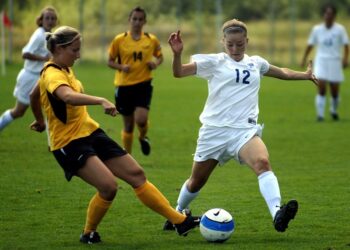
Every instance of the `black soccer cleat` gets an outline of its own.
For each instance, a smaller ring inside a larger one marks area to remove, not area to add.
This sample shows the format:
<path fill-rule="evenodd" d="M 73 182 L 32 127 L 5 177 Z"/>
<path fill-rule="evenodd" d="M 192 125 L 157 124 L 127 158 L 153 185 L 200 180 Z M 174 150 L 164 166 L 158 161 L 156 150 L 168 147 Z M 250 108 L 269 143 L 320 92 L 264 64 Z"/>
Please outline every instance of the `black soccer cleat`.
<path fill-rule="evenodd" d="M 175 229 L 174 224 L 173 224 L 168 220 L 166 220 L 165 224 L 164 222 L 163 230 L 166 231 L 174 231 Z M 191 216 L 192 215 L 191 210 L 187 209 L 185 209 L 180 213 L 182 213 L 187 216 Z"/>
<path fill-rule="evenodd" d="M 338 121 L 339 119 L 339 115 L 336 113 L 331 113 L 332 118 L 334 121 Z"/>
<path fill-rule="evenodd" d="M 316 122 L 323 122 L 324 121 L 324 117 L 320 116 L 318 116 L 316 120 L 318 121 Z"/>
<path fill-rule="evenodd" d="M 194 228 L 199 226 L 200 222 L 200 217 L 196 216 L 187 216 L 185 220 L 180 224 L 175 224 L 174 226 L 177 233 L 181 236 L 187 236 L 188 232 L 194 229 Z"/>
<path fill-rule="evenodd" d="M 86 234 L 82 233 L 80 237 L 80 242 L 87 244 L 91 244 L 100 243 L 101 241 L 101 239 L 98 233 L 99 232 L 91 232 Z"/>
<path fill-rule="evenodd" d="M 274 219 L 274 225 L 275 229 L 279 232 L 284 232 L 288 227 L 290 220 L 294 219 L 295 216 L 298 210 L 298 202 L 295 200 L 290 200 L 287 204 L 282 206 L 277 212 Z"/>
<path fill-rule="evenodd" d="M 141 150 L 143 154 L 147 156 L 148 155 L 150 154 L 151 148 L 150 142 L 148 137 L 144 137 L 143 139 L 139 139 L 141 147 Z"/>

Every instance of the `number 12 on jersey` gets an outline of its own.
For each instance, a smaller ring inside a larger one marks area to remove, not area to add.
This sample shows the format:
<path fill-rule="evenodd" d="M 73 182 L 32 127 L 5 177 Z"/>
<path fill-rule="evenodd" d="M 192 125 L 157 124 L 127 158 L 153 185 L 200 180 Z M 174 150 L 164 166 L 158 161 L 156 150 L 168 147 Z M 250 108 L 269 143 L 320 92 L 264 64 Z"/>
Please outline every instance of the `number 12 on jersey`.
<path fill-rule="evenodd" d="M 250 72 L 247 70 L 243 70 L 242 73 L 243 76 L 242 81 L 243 84 L 248 84 L 251 82 L 247 79 L 250 77 Z M 236 75 L 236 83 L 239 83 L 240 81 L 240 73 L 239 69 L 235 69 Z"/>

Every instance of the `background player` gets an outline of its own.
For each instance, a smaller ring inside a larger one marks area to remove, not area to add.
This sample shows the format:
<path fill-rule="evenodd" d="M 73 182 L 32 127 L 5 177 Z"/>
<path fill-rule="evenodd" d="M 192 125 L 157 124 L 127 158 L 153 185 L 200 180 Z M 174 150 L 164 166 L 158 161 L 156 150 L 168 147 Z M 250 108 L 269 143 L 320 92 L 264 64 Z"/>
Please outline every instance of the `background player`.
<path fill-rule="evenodd" d="M 117 35 L 110 44 L 109 53 L 108 66 L 116 70 L 114 83 L 116 87 L 115 92 L 116 107 L 123 118 L 124 127 L 121 133 L 123 145 L 127 152 L 131 153 L 132 148 L 134 125 L 136 123 L 139 130 L 139 139 L 143 154 L 149 155 L 151 149 L 149 139 L 147 136 L 148 126 L 148 116 L 152 95 L 153 86 L 151 85 L 152 79 L 151 71 L 155 70 L 162 62 L 163 58 L 159 40 L 152 34 L 143 32 L 143 27 L 146 23 L 146 13 L 144 9 L 137 7 L 130 12 L 129 17 L 130 31 Z"/>
<path fill-rule="evenodd" d="M 22 56 L 24 60 L 24 66 L 17 76 L 17 82 L 14 91 L 14 96 L 17 100 L 15 106 L 11 109 L 5 111 L 0 118 L 0 131 L 10 124 L 13 120 L 21 117 L 25 114 L 30 102 L 29 95 L 38 80 L 40 71 L 41 71 L 45 62 L 50 59 L 50 54 L 46 47 L 45 32 L 49 32 L 52 28 L 56 26 L 57 20 L 57 15 L 55 9 L 51 7 L 45 7 L 35 21 L 38 27 L 32 35 L 29 41 L 22 50 Z"/>
<path fill-rule="evenodd" d="M 267 149 L 261 138 L 263 128 L 257 123 L 259 110 L 258 103 L 258 93 L 260 86 L 260 78 L 264 75 L 286 80 L 310 80 L 317 83 L 317 79 L 313 76 L 310 64 L 306 72 L 298 72 L 285 68 L 281 68 L 271 65 L 264 59 L 258 56 L 249 56 L 245 54 L 248 42 L 246 25 L 240 21 L 234 19 L 224 23 L 222 28 L 225 53 L 213 54 L 199 54 L 191 56 L 191 62 L 187 64 L 182 64 L 181 57 L 183 46 L 179 31 L 170 35 L 169 43 L 173 52 L 173 72 L 175 77 L 181 77 L 196 75 L 207 80 L 209 87 L 209 94 L 203 111 L 200 117 L 202 127 L 200 128 L 191 176 L 182 186 L 178 199 L 177 211 L 182 211 L 187 208 L 192 200 L 196 198 L 200 190 L 205 184 L 212 172 L 218 164 L 222 165 L 230 159 L 234 159 L 240 163 L 246 163 L 258 177 L 259 187 L 262 195 L 266 202 L 274 222 L 275 229 L 281 232 L 285 231 L 289 222 L 296 214 L 298 206 L 297 200 L 291 200 L 285 205 L 281 207 L 281 198 L 278 181 L 272 170 Z M 164 229 L 172 229 L 170 223 L 166 222 Z"/>
<path fill-rule="evenodd" d="M 318 121 L 324 121 L 324 113 L 326 102 L 326 84 L 329 83 L 331 95 L 330 110 L 331 115 L 334 120 L 339 120 L 337 109 L 340 99 L 339 94 L 340 84 L 344 79 L 342 68 L 348 67 L 349 45 L 349 39 L 345 29 L 341 24 L 335 22 L 337 10 L 332 4 L 326 4 L 322 10 L 324 23 L 314 26 L 309 37 L 307 47 L 302 60 L 302 66 L 304 67 L 306 61 L 313 47 L 317 46 L 316 56 L 314 62 L 314 71 L 317 78 L 319 79 L 318 92 L 315 99 L 315 103 Z M 341 57 L 341 48 L 344 47 L 344 54 L 342 59 Z"/>
<path fill-rule="evenodd" d="M 85 228 L 80 238 L 81 242 L 90 244 L 100 242 L 100 236 L 96 231 L 97 227 L 111 205 L 117 191 L 116 177 L 120 178 L 133 187 L 137 197 L 147 206 L 175 223 L 177 231 L 182 236 L 199 224 L 198 218 L 183 215 L 171 207 L 168 201 L 157 188 L 148 181 L 143 170 L 139 164 L 116 143 L 112 140 L 99 128 L 99 124 L 90 117 L 87 111 L 86 105 L 101 105 L 105 113 L 115 117 L 117 113 L 115 105 L 104 98 L 84 94 L 82 84 L 77 80 L 71 67 L 80 56 L 81 37 L 78 31 L 70 27 L 64 26 L 59 28 L 53 33 L 47 35 L 47 43 L 53 57 L 43 68 L 39 81 L 31 94 L 31 106 L 36 120 L 31 124 L 31 128 L 37 131 L 43 131 L 45 127 L 41 106 L 45 112 L 48 120 L 51 149 L 57 161 L 63 169 L 68 182 L 75 174 L 83 180 L 97 189 L 97 194 L 93 196 L 88 207 Z"/>

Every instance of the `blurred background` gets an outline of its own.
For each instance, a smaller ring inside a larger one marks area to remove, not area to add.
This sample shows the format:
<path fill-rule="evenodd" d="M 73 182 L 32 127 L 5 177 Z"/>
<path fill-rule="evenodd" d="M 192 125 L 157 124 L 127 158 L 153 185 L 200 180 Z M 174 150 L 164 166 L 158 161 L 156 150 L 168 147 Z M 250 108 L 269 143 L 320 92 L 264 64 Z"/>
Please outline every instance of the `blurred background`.
<path fill-rule="evenodd" d="M 35 19 L 43 8 L 49 5 L 55 7 L 58 12 L 59 20 L 59 25 L 68 25 L 79 29 L 83 35 L 82 61 L 106 62 L 108 45 L 116 34 L 128 30 L 128 15 L 131 9 L 137 6 L 143 7 L 147 13 L 147 24 L 143 30 L 155 34 L 161 41 L 166 60 L 170 58 L 170 50 L 167 45 L 168 36 L 171 32 L 181 29 L 185 45 L 185 55 L 197 53 L 212 53 L 221 51 L 221 25 L 226 21 L 233 18 L 237 18 L 247 23 L 249 40 L 248 55 L 258 54 L 264 57 L 272 63 L 290 66 L 299 65 L 311 29 L 314 24 L 322 22 L 321 7 L 327 1 L 321 0 L 246 0 L 242 1 L 222 0 L 123 0 L 0 0 L 0 10 L 7 15 L 11 25 L 3 28 L 4 38 L 4 50 L 6 62 L 11 63 L 21 62 L 21 50 L 33 32 L 36 28 Z M 349 33 L 350 23 L 350 0 L 332 0 L 338 9 L 337 21 L 344 25 Z"/>

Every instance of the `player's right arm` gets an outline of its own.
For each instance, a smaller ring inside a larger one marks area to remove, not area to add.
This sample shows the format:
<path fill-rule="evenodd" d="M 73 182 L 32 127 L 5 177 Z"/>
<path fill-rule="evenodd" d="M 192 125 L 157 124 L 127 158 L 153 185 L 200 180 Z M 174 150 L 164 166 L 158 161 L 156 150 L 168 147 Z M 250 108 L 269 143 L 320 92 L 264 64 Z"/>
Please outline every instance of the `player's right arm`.
<path fill-rule="evenodd" d="M 107 63 L 110 68 L 122 71 L 126 73 L 130 71 L 130 65 L 122 64 L 120 63 L 116 60 L 119 54 L 119 45 L 121 37 L 120 36 L 116 36 L 118 37 L 114 38 L 110 45 L 109 50 L 109 54 L 108 63 Z"/>
<path fill-rule="evenodd" d="M 180 31 L 178 31 L 171 34 L 168 40 L 168 42 L 173 52 L 173 61 L 172 63 L 173 75 L 178 78 L 196 74 L 197 67 L 195 62 L 190 63 L 186 64 L 182 64 L 181 60 L 181 56 L 183 48 L 183 43 L 180 35 Z"/>
<path fill-rule="evenodd" d="M 54 91 L 54 95 L 61 100 L 66 103 L 74 106 L 91 105 L 101 105 L 104 109 L 105 113 L 115 117 L 118 113 L 114 104 L 104 98 L 85 94 L 77 92 L 72 89 L 66 85 L 61 85 Z"/>
<path fill-rule="evenodd" d="M 307 59 L 311 51 L 312 51 L 313 45 L 309 44 L 306 48 L 306 50 L 305 50 L 303 58 L 302 57 L 301 67 L 305 67 Z"/>

